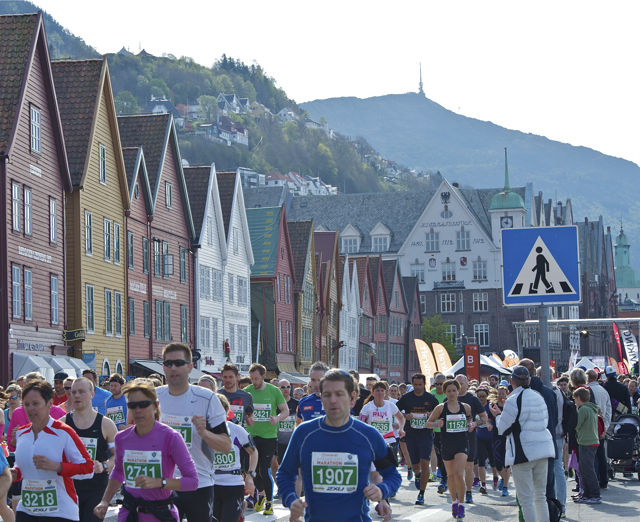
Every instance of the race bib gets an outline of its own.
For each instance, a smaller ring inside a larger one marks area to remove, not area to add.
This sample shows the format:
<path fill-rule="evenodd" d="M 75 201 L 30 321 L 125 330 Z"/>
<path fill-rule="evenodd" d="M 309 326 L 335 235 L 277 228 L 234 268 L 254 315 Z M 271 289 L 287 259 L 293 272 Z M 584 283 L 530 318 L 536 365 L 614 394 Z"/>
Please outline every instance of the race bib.
<path fill-rule="evenodd" d="M 214 468 L 219 469 L 234 469 L 236 466 L 236 452 L 232 450 L 233 451 L 227 453 L 214 452 Z"/>
<path fill-rule="evenodd" d="M 333 493 L 346 494 L 355 492 L 358 484 L 358 456 L 354 454 L 343 452 L 334 453 L 312 452 L 312 485 L 314 492 L 321 493 Z"/>
<path fill-rule="evenodd" d="M 193 427 L 190 416 L 181 416 L 162 414 L 161 417 L 161 422 L 169 426 L 179 432 L 186 444 L 188 449 L 191 449 Z"/>
<path fill-rule="evenodd" d="M 22 484 L 22 494 L 21 501 L 24 508 L 29 512 L 34 514 L 47 513 L 53 513 L 58 511 L 58 500 L 55 479 L 41 480 L 30 479 L 32 480 L 23 479 Z"/>
<path fill-rule="evenodd" d="M 390 426 L 390 422 L 388 421 L 374 420 L 371 421 L 371 426 L 375 428 L 380 434 L 384 435 L 388 434 L 391 431 Z"/>
<path fill-rule="evenodd" d="M 112 420 L 116 425 L 120 424 L 124 424 L 126 421 L 123 408 L 122 406 L 115 406 L 113 407 L 107 408 L 106 412 L 106 416 Z"/>
<path fill-rule="evenodd" d="M 293 431 L 295 427 L 295 416 L 291 415 L 292 416 L 289 416 L 285 419 L 278 422 L 278 429 L 279 431 L 284 433 L 288 433 Z"/>
<path fill-rule="evenodd" d="M 271 416 L 271 404 L 254 404 L 254 422 L 268 422 Z"/>
<path fill-rule="evenodd" d="M 230 405 L 230 408 L 234 415 L 234 419 L 237 424 L 241 425 L 243 424 L 244 416 L 244 407 L 241 405 Z"/>
<path fill-rule="evenodd" d="M 96 460 L 97 438 L 92 438 L 80 437 L 81 440 L 92 460 Z"/>
<path fill-rule="evenodd" d="M 447 434 L 448 433 L 459 433 L 467 431 L 467 423 L 466 416 L 463 412 L 458 414 L 450 414 L 446 415 L 445 424 Z"/>
<path fill-rule="evenodd" d="M 427 414 L 422 414 L 414 413 L 413 415 L 412 413 L 412 418 L 410 421 L 410 426 L 414 429 L 425 429 L 426 427 L 427 418 Z"/>
<path fill-rule="evenodd" d="M 153 478 L 162 478 L 162 451 L 156 451 L 130 450 L 125 450 L 123 464 L 126 485 L 135 488 L 135 479 L 139 476 L 145 476 Z"/>

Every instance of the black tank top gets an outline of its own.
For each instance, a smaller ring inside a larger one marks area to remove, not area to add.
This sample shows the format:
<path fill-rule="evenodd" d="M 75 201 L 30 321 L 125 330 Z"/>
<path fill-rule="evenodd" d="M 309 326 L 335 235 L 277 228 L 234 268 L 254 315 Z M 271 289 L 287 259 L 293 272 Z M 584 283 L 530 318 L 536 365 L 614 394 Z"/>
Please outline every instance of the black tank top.
<path fill-rule="evenodd" d="M 110 458 L 111 454 L 106 441 L 102 432 L 102 424 L 103 414 L 97 413 L 93 423 L 89 428 L 81 429 L 76 426 L 73 420 L 73 414 L 69 413 L 66 417 L 66 423 L 79 435 L 93 460 L 104 462 Z M 74 484 L 76 488 L 85 489 L 93 488 L 99 484 L 106 483 L 108 479 L 108 472 L 93 475 L 95 476 L 91 479 L 81 480 L 74 480 Z"/>
<path fill-rule="evenodd" d="M 450 412 L 448 405 L 446 400 L 443 404 L 443 409 L 439 417 L 444 420 L 444 424 L 441 430 L 442 433 L 447 435 L 447 439 L 455 438 L 455 436 L 466 439 L 466 435 L 467 431 L 466 426 L 467 423 L 466 412 L 462 403 L 458 401 L 459 411 L 455 413 Z M 461 424 L 453 429 L 459 429 L 462 431 L 451 431 L 447 429 L 447 416 L 454 415 L 460 415 L 461 413 L 462 416 L 458 422 L 461 422 L 464 418 L 464 430 Z"/>

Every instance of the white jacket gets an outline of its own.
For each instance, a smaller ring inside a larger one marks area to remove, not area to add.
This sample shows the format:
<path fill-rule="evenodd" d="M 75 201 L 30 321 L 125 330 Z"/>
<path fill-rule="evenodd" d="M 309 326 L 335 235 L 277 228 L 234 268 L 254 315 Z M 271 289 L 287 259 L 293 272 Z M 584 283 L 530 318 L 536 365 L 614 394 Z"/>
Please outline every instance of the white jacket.
<path fill-rule="evenodd" d="M 546 404 L 541 394 L 529 388 L 518 387 L 507 398 L 502 414 L 497 417 L 497 429 L 501 435 L 515 423 L 517 412 L 517 398 L 523 392 L 521 408 L 519 419 L 521 430 L 520 439 L 524 453 L 528 461 L 555 457 L 555 449 L 551 433 L 547 430 L 548 414 Z M 506 466 L 514 465 L 515 455 L 515 443 L 513 433 L 507 435 L 505 461 Z"/>
<path fill-rule="evenodd" d="M 589 388 L 593 391 L 595 402 L 600 409 L 605 425 L 605 430 L 608 429 L 611 422 L 612 412 L 611 401 L 608 393 L 598 382 L 589 382 L 588 384 Z"/>

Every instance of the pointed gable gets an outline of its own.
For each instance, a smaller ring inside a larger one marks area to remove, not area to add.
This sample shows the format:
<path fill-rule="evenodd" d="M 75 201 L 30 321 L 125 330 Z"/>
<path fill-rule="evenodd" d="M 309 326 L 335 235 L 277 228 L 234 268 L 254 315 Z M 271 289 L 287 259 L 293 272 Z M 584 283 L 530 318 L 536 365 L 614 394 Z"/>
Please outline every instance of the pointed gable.
<path fill-rule="evenodd" d="M 231 219 L 233 205 L 235 192 L 236 172 L 219 172 L 217 175 L 217 180 L 221 206 L 224 228 L 225 233 L 228 239 L 230 230 L 229 230 Z"/>
<path fill-rule="evenodd" d="M 54 138 L 58 155 L 63 185 L 66 190 L 71 190 L 71 182 L 62 129 L 50 65 L 50 61 L 41 11 L 37 14 L 0 16 L 0 78 L 0 155 L 9 155 L 17 132 L 19 115 L 23 104 L 29 76 L 35 60 L 39 61 L 43 71 L 47 99 L 51 107 L 50 116 L 55 133 Z"/>
<path fill-rule="evenodd" d="M 123 158 L 127 180 L 129 196 L 132 210 L 135 204 L 134 202 L 142 196 L 146 216 L 152 215 L 152 198 L 145 161 L 144 153 L 141 147 L 122 147 Z M 136 184 L 138 188 L 136 193 Z"/>
<path fill-rule="evenodd" d="M 201 166 L 197 167 L 185 167 L 183 170 L 190 203 L 195 232 L 195 243 L 200 245 L 202 240 L 201 236 L 203 229 L 203 224 L 205 219 L 208 199 L 209 201 L 212 170 L 212 166 Z"/>
<path fill-rule="evenodd" d="M 295 273 L 295 279 L 294 292 L 301 292 L 304 281 L 304 276 L 313 227 L 313 221 L 305 221 L 291 222 L 288 223 L 289 234 L 293 258 Z"/>

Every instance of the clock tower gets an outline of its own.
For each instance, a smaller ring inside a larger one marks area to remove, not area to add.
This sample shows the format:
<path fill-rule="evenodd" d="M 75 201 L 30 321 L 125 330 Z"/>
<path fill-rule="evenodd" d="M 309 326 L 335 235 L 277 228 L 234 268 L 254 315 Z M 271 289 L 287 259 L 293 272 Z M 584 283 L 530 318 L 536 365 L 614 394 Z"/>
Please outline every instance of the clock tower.
<path fill-rule="evenodd" d="M 503 191 L 496 194 L 492 197 L 489 212 L 491 217 L 492 233 L 493 242 L 496 246 L 501 247 L 501 230 L 507 228 L 521 228 L 525 226 L 525 220 L 526 210 L 522 197 L 510 189 L 507 156 L 507 150 L 505 147 L 505 183 Z"/>

